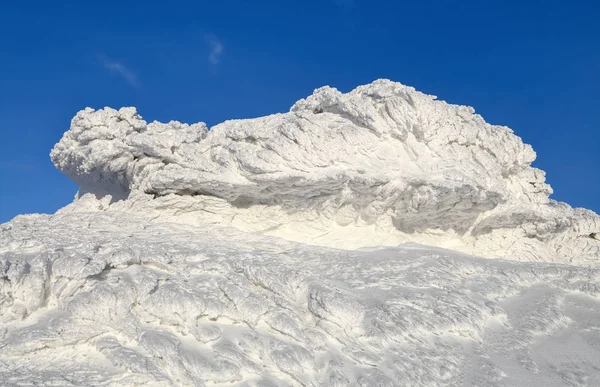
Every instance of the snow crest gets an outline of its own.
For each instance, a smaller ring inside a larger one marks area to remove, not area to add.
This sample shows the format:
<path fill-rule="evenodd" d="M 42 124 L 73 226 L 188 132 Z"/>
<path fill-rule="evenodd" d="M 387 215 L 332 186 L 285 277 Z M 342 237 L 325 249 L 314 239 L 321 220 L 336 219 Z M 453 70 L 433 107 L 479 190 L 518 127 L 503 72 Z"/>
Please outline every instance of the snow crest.
<path fill-rule="evenodd" d="M 209 219 L 245 230 L 316 245 L 349 248 L 417 242 L 446 247 L 477 255 L 524 260 L 576 261 L 587 264 L 596 260 L 600 252 L 598 241 L 593 236 L 600 231 L 600 219 L 595 213 L 550 200 L 551 188 L 545 181 L 545 172 L 530 166 L 536 153 L 507 127 L 490 125 L 470 107 L 451 105 L 396 82 L 379 80 L 345 94 L 327 86 L 316 90 L 313 95 L 296 103 L 290 112 L 252 119 L 226 121 L 210 129 L 203 123 L 188 125 L 177 122 L 148 124 L 131 108 L 80 111 L 50 155 L 56 166 L 80 186 L 80 196 L 90 192 L 97 198 L 109 195 L 113 202 L 128 198 L 128 203 L 118 206 L 174 221 L 193 223 Z"/>
<path fill-rule="evenodd" d="M 222 123 L 209 130 L 205 124 L 147 123 L 131 108 L 80 111 L 50 156 L 57 167 L 81 186 L 75 202 L 51 215 L 22 215 L 0 226 L 0 385 L 5 386 L 226 386 L 230 387 L 311 386 L 600 386 L 600 238 L 599 215 L 550 200 L 543 172 L 530 166 L 536 155 L 509 128 L 489 125 L 469 107 L 449 105 L 400 84 L 381 80 L 344 94 L 326 86 L 293 106 L 289 113 Z M 469 254 L 441 249 L 446 246 Z"/>

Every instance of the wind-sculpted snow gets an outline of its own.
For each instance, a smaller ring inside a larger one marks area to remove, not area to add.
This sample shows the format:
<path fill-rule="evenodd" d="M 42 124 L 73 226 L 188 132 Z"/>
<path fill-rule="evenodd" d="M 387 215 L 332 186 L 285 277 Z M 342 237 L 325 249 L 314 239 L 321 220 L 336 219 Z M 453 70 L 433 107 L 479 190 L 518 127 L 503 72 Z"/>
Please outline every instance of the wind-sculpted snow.
<path fill-rule="evenodd" d="M 153 221 L 144 216 L 110 210 L 87 212 L 64 211 L 58 214 L 21 216 L 0 227 L 0 381 L 3 386 L 45 385 L 74 386 L 112 385 L 195 386 L 577 386 L 600 385 L 600 270 L 547 263 L 523 263 L 479 258 L 413 244 L 398 248 L 349 251 L 303 245 L 271 237 L 244 233 L 230 227 L 201 227 Z"/>
<path fill-rule="evenodd" d="M 123 209 L 152 213 L 157 217 L 194 224 L 207 218 L 245 230 L 312 244 L 348 248 L 416 242 L 448 247 L 472 254 L 521 260 L 545 260 L 586 264 L 596 261 L 600 252 L 598 240 L 593 237 L 600 231 L 600 217 L 591 211 L 575 209 L 548 199 L 552 189 L 545 182 L 544 172 L 530 166 L 536 153 L 507 127 L 489 125 L 470 107 L 451 105 L 398 83 L 380 80 L 345 94 L 326 86 L 294 105 L 290 112 L 253 119 L 227 121 L 208 130 L 204 122 L 189 126 L 178 122 L 146 124 L 133 108 L 94 110 L 88 108 L 76 115 L 69 130 L 51 153 L 52 160 L 59 169 L 81 186 L 80 194 L 92 193 L 99 197 L 109 195 L 113 202 L 127 198 L 128 204 L 117 204 Z"/>
<path fill-rule="evenodd" d="M 446 104 L 398 83 L 381 80 L 344 94 L 327 87 L 296 103 L 288 113 L 253 119 L 228 121 L 209 129 L 205 124 L 147 123 L 131 108 L 80 111 L 50 155 L 55 165 L 81 187 L 73 203 L 51 215 L 22 215 L 0 226 L 0 386 L 115 386 L 595 386 L 600 385 L 600 222 L 597 214 L 550 200 L 544 173 L 530 166 L 536 154 L 506 127 L 489 125 L 470 108 Z"/>

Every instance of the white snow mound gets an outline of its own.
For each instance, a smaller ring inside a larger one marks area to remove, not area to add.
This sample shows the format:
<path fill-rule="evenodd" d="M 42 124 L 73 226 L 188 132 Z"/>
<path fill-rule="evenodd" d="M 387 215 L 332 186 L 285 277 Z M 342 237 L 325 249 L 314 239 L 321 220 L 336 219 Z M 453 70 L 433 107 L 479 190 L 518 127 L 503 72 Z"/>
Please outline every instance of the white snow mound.
<path fill-rule="evenodd" d="M 195 223 L 208 221 L 232 225 L 240 229 L 306 243 L 341 248 L 354 248 L 415 242 L 439 246 L 488 257 L 587 263 L 594 262 L 600 253 L 598 241 L 592 236 L 600 231 L 600 218 L 595 213 L 550 200 L 551 188 L 545 181 L 545 172 L 530 166 L 536 153 L 508 128 L 488 124 L 469 107 L 448 104 L 405 85 L 381 79 L 345 94 L 327 86 L 316 90 L 312 96 L 297 102 L 288 113 L 252 119 L 227 121 L 208 130 L 204 123 L 189 125 L 177 122 L 148 124 L 131 108 L 79 111 L 71 126 L 50 154 L 55 165 L 81 187 L 80 196 L 90 192 L 99 198 L 107 195 L 114 201 L 130 198 L 121 208 L 179 222 Z"/>
<path fill-rule="evenodd" d="M 133 108 L 80 111 L 50 156 L 57 167 L 81 186 L 75 202 L 51 215 L 22 215 L 0 226 L 0 386 L 210 386 L 237 387 L 546 386 L 600 386 L 600 222 L 597 214 L 550 200 L 543 172 L 530 166 L 536 154 L 507 128 L 489 125 L 470 108 L 450 105 L 400 84 L 382 80 L 344 94 L 326 86 L 293 106 L 289 113 L 248 120 L 227 121 L 208 130 L 205 124 L 145 123 Z M 448 246 L 469 254 L 439 248 Z"/>

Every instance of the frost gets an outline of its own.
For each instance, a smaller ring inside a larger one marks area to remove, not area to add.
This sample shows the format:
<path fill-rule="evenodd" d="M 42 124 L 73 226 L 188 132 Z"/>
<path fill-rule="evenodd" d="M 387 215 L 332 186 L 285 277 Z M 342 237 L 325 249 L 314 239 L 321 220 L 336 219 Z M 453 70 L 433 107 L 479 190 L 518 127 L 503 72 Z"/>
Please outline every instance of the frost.
<path fill-rule="evenodd" d="M 50 156 L 57 167 L 81 186 L 75 201 L 53 215 L 22 215 L 0 226 L 0 385 L 277 386 L 461 386 L 600 385 L 600 348 L 597 337 L 600 314 L 599 215 L 550 200 L 543 172 L 530 166 L 536 154 L 507 128 L 488 124 L 470 108 L 446 104 L 401 84 L 380 80 L 345 94 L 326 86 L 293 106 L 290 112 L 256 119 L 227 121 L 208 130 L 205 124 L 147 123 L 131 108 L 80 111 Z"/>
<path fill-rule="evenodd" d="M 5 274 L 0 277 L 0 378 L 6 386 L 46 382 L 61 385 L 123 384 L 128 385 L 288 385 L 292 386 L 391 385 L 517 385 L 524 380 L 534 380 L 541 385 L 563 385 L 563 378 L 593 385 L 600 382 L 600 349 L 594 343 L 600 317 L 600 270 L 576 266 L 483 259 L 437 248 L 415 245 L 371 250 L 340 250 L 299 244 L 272 237 L 253 235 L 224 226 L 201 227 L 152 221 L 145 216 L 121 212 L 66 212 L 48 217 L 17 217 L 1 232 L 0 249 Z"/>
<path fill-rule="evenodd" d="M 56 166 L 81 186 L 80 197 L 89 192 L 99 197 L 109 194 L 112 201 L 130 198 L 118 208 L 151 214 L 162 219 L 195 224 L 200 220 L 232 225 L 241 230 L 277 236 L 305 243 L 342 248 L 353 248 L 414 242 L 446 247 L 477 255 L 523 260 L 592 261 L 600 254 L 595 238 L 583 238 L 600 230 L 600 218 L 591 211 L 576 209 L 549 199 L 551 188 L 545 181 L 545 173 L 530 166 L 536 153 L 508 128 L 488 124 L 470 107 L 451 105 L 397 83 L 381 80 L 344 94 L 329 86 L 316 90 L 313 95 L 296 103 L 288 113 L 253 119 L 227 121 L 208 130 L 204 123 L 189 125 L 176 122 L 146 124 L 133 108 L 80 111 L 69 129 L 50 154 Z"/>

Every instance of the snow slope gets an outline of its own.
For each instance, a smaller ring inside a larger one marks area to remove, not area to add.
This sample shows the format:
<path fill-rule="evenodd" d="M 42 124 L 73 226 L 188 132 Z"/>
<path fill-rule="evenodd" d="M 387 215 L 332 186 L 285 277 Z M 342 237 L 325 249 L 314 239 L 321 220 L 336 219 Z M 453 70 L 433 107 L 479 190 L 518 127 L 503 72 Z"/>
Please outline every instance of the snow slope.
<path fill-rule="evenodd" d="M 600 386 L 600 222 L 597 214 L 550 200 L 543 172 L 529 166 L 536 154 L 507 128 L 489 125 L 470 108 L 450 105 L 394 82 L 380 80 L 345 94 L 326 87 L 294 105 L 289 113 L 247 120 L 228 121 L 208 130 L 204 124 L 145 123 L 132 108 L 81 111 L 50 155 L 56 166 L 81 186 L 74 202 L 53 215 L 22 215 L 0 226 L 0 386 L 60 385 L 239 386 Z"/>
<path fill-rule="evenodd" d="M 600 385 L 600 270 L 547 263 L 526 263 L 484 259 L 417 245 L 371 251 L 349 251 L 310 246 L 241 232 L 229 227 L 199 227 L 153 222 L 142 216 L 110 211 L 64 213 L 52 216 L 22 216 L 1 227 L 1 272 L 0 379 L 3 385 L 108 385 L 385 386 L 521 386 Z"/>

